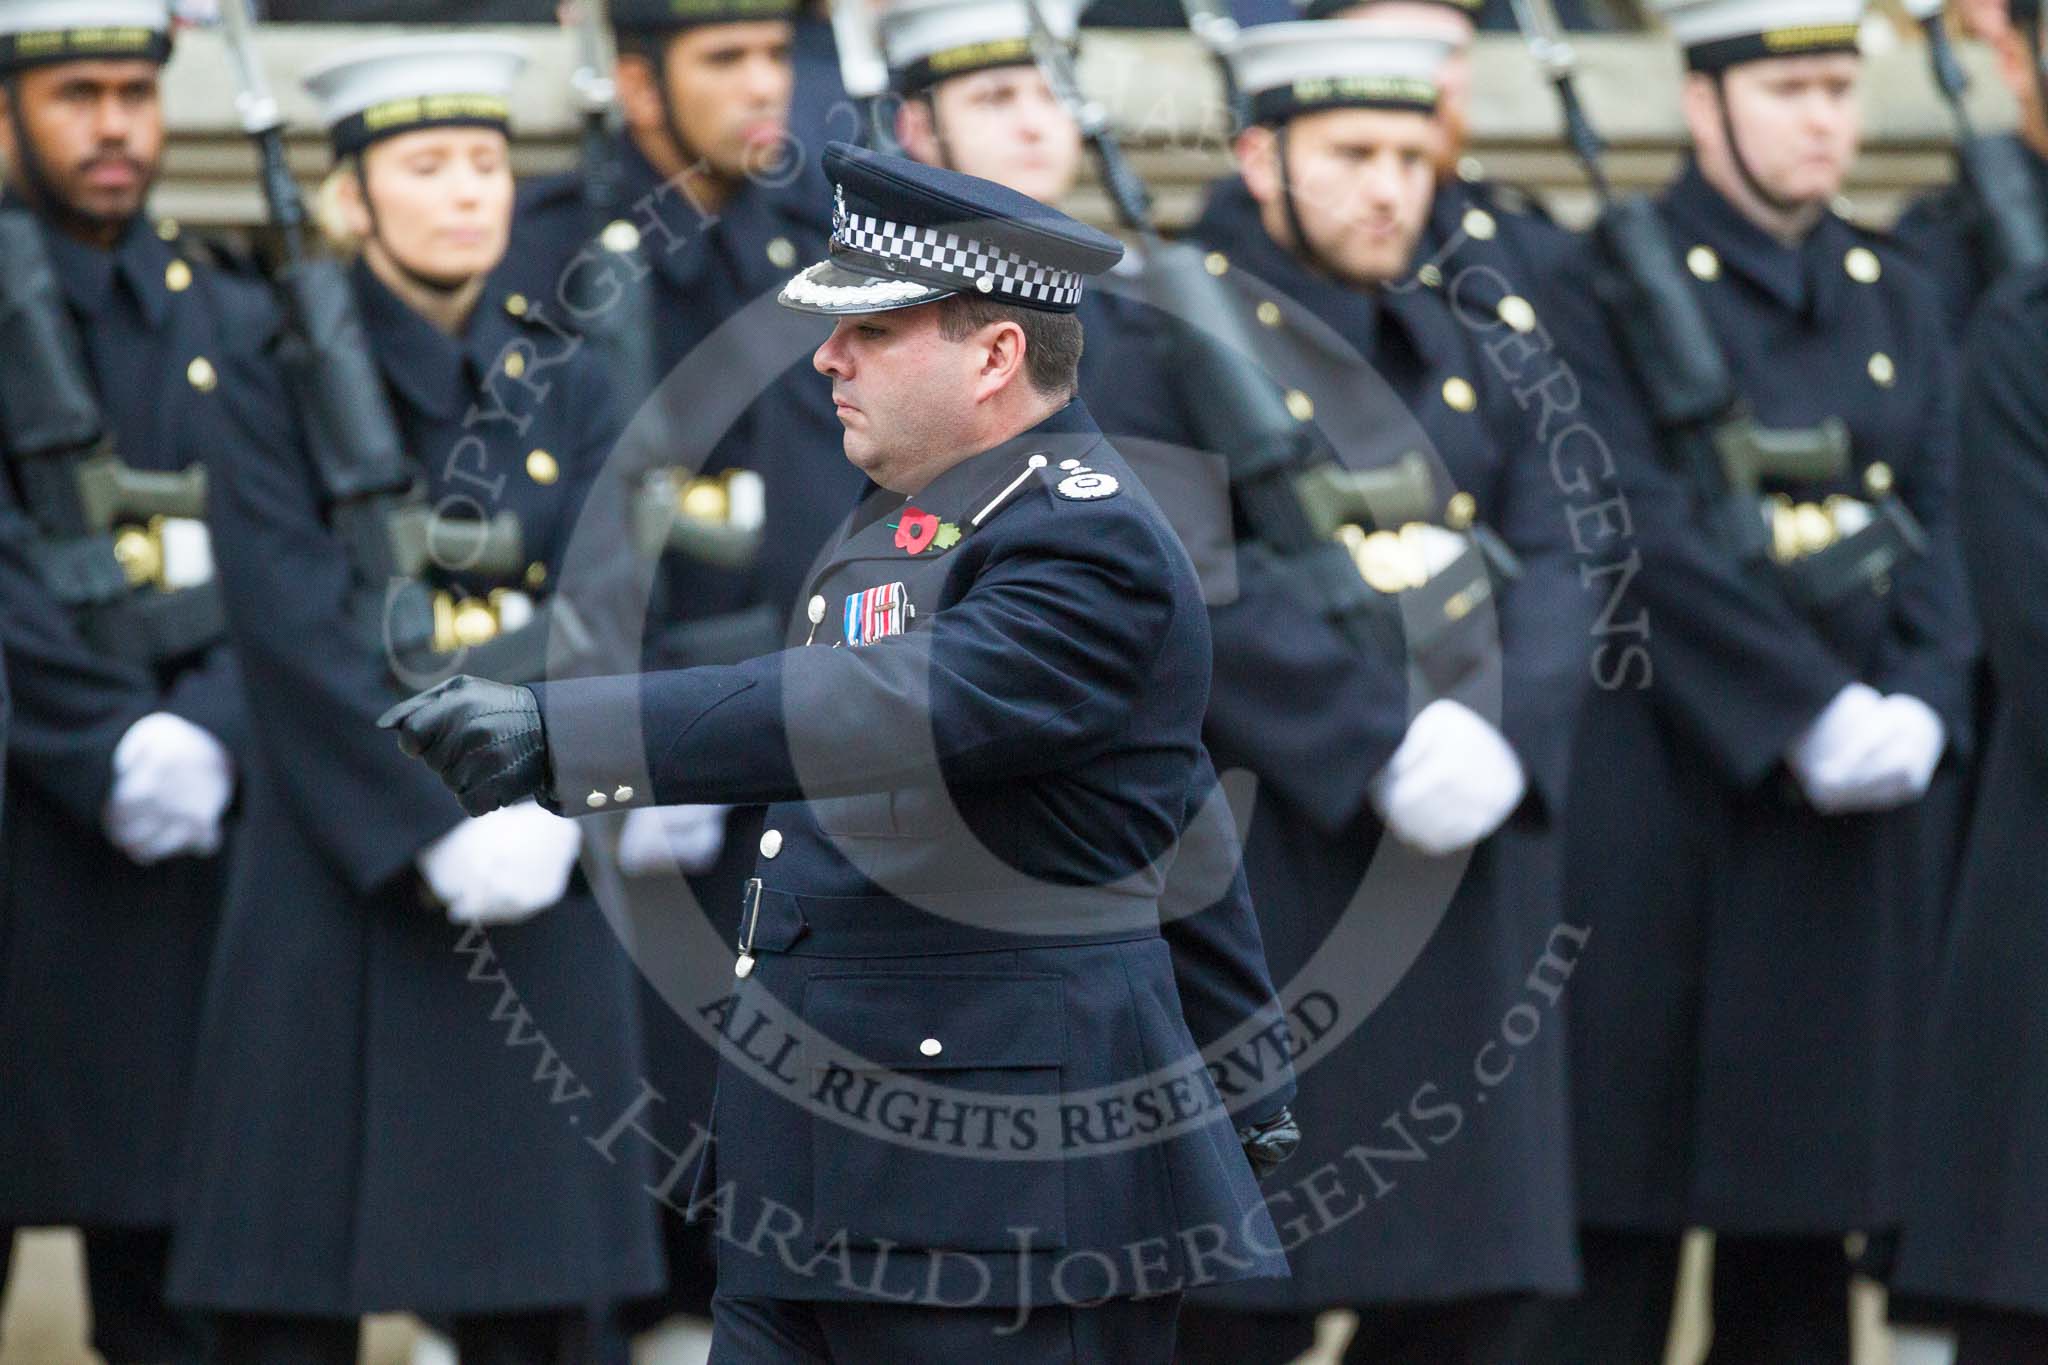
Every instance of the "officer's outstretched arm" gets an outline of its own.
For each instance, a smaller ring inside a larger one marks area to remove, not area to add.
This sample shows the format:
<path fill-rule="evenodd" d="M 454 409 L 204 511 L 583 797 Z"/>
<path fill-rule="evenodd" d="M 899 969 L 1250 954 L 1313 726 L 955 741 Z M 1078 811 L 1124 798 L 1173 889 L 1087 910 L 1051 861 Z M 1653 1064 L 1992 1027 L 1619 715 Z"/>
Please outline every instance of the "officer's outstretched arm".
<path fill-rule="evenodd" d="M 633 804 L 761 803 L 892 790 L 935 782 L 988 782 L 1057 771 L 1099 752 L 1120 737 L 1165 640 L 1175 606 L 1162 566 L 1170 552 L 1159 529 L 1131 504 L 1111 499 L 1079 511 L 1042 501 L 1016 507 L 968 553 L 984 554 L 968 590 L 921 629 L 862 648 L 799 648 L 740 664 L 637 676 L 558 681 L 531 688 L 545 722 L 548 801 L 572 815 Z M 410 751 L 494 801 L 532 779 L 529 768 L 492 776 L 490 734 L 443 735 L 443 708 L 427 706 L 387 716 Z M 479 715 L 447 722 L 457 731 L 506 719 Z"/>

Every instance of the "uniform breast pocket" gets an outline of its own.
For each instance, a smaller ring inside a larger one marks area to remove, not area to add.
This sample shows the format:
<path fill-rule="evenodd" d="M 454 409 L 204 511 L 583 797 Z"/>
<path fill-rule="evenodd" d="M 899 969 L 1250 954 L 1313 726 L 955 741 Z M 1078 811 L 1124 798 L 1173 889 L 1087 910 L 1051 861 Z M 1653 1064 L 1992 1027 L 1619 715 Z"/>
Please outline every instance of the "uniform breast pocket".
<path fill-rule="evenodd" d="M 1054 1157 L 1061 1135 L 1052 1119 L 1061 1092 L 1065 1034 L 1063 982 L 1051 975 L 893 973 L 813 977 L 805 986 L 805 1022 L 851 1056 L 811 1062 L 812 1146 L 813 1235 L 820 1246 L 842 1237 L 851 1245 L 994 1252 L 1066 1246 L 1066 1168 Z"/>

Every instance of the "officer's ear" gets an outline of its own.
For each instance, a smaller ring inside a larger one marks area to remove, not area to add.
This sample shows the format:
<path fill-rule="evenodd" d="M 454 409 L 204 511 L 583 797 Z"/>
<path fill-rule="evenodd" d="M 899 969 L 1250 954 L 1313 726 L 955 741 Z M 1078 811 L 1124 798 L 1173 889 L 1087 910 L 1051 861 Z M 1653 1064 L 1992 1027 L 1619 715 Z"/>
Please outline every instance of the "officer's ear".
<path fill-rule="evenodd" d="M 984 330 L 982 339 L 985 355 L 975 386 L 975 400 L 982 401 L 1007 391 L 1014 384 L 1027 384 L 1026 358 L 1028 343 L 1023 327 L 1015 321 L 1004 319 L 989 324 Z"/>
<path fill-rule="evenodd" d="M 1276 135 L 1271 127 L 1256 125 L 1240 131 L 1232 146 L 1242 178 L 1255 201 L 1263 205 L 1278 202 L 1282 193 Z"/>

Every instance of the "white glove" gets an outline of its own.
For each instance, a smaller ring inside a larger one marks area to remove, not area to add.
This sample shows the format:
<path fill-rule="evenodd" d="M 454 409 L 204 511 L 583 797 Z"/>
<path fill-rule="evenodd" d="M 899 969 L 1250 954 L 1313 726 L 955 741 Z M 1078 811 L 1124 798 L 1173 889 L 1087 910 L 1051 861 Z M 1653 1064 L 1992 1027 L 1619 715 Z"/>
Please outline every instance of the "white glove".
<path fill-rule="evenodd" d="M 416 865 L 433 893 L 442 901 L 452 922 L 467 924 L 509 924 L 522 922 L 555 905 L 565 894 L 581 845 L 582 831 L 575 822 L 553 815 L 530 800 L 464 821 L 417 856 Z"/>
<path fill-rule="evenodd" d="M 1844 688 L 1792 747 L 1786 761 L 1815 809 L 1828 815 L 1889 810 L 1909 803 L 1924 795 L 1945 745 L 1945 730 L 1939 718 L 1922 701 L 1906 696 L 1884 697 L 1860 681 Z"/>
<path fill-rule="evenodd" d="M 1925 795 L 1946 748 L 1946 725 L 1932 708 L 1916 697 L 1906 694 L 1889 694 L 1884 703 L 1898 722 L 1899 734 L 1895 742 L 1896 750 L 1906 770 L 1912 800 L 1917 800 Z"/>
<path fill-rule="evenodd" d="M 1525 771 L 1511 747 L 1494 727 L 1462 703 L 1438 699 L 1415 716 L 1394 756 L 1370 784 L 1370 800 L 1391 832 L 1405 844 L 1437 858 L 1474 845 L 1497 830 L 1519 804 L 1528 787 Z"/>
<path fill-rule="evenodd" d="M 207 731 L 175 715 L 157 711 L 135 721 L 118 742 L 113 755 L 113 784 L 102 818 L 108 839 L 136 864 L 149 865 L 180 855 L 208 856 L 221 849 L 221 819 L 234 793 L 233 762 L 220 742 Z"/>
<path fill-rule="evenodd" d="M 628 875 L 636 877 L 659 873 L 702 874 L 716 864 L 724 846 L 729 805 L 679 805 L 631 810 L 626 818 L 617 849 L 621 868 Z"/>

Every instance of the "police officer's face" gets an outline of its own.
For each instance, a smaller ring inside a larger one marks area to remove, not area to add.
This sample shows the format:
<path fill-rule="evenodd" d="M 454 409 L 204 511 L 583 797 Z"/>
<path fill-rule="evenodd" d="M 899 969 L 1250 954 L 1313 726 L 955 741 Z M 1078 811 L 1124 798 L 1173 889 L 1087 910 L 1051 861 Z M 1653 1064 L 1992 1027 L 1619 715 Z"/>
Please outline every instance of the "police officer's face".
<path fill-rule="evenodd" d="M 505 135 L 495 129 L 451 127 L 424 129 L 391 137 L 370 146 L 363 155 L 363 188 L 370 198 L 366 207 L 359 195 L 345 195 L 344 208 L 352 232 L 368 242 L 367 251 L 387 253 L 412 273 L 439 282 L 462 283 L 488 273 L 503 258 L 509 237 L 514 187 Z"/>
<path fill-rule="evenodd" d="M 713 173 L 731 180 L 774 168 L 782 158 L 793 86 L 792 26 L 782 20 L 709 25 L 684 32 L 669 42 L 664 54 L 664 79 L 675 127 L 661 132 L 682 135 L 686 157 L 703 159 Z"/>
<path fill-rule="evenodd" d="M 956 342 L 940 333 L 938 304 L 928 304 L 884 313 L 844 316 L 814 355 L 814 368 L 831 379 L 835 412 L 843 427 L 843 447 L 848 460 L 882 487 L 907 494 L 916 493 L 958 458 L 973 451 L 977 407 L 1017 364 L 1020 333 L 1013 323 L 984 329 Z M 992 355 L 988 333 L 999 333 L 1013 353 Z"/>
<path fill-rule="evenodd" d="M 1295 207 L 1315 260 L 1357 286 L 1386 283 L 1405 274 L 1427 219 L 1435 188 L 1435 164 L 1440 134 L 1434 119 L 1421 113 L 1366 109 L 1336 109 L 1301 115 L 1288 122 L 1286 154 Z M 1237 152 L 1246 183 L 1261 207 L 1262 222 L 1277 241 L 1295 246 L 1282 195 L 1278 134 L 1257 127 L 1240 136 Z"/>
<path fill-rule="evenodd" d="M 1055 203 L 1071 192 L 1079 170 L 1082 151 L 1080 130 L 1035 67 L 1007 65 L 942 81 L 927 100 L 906 103 L 899 117 L 899 133 L 910 155 L 928 164 L 942 165 L 994 181 L 1043 202 Z"/>
<path fill-rule="evenodd" d="M 96 225 L 124 224 L 141 211 L 159 167 L 164 138 L 157 66 L 144 60 L 75 62 L 24 71 L 15 79 L 13 99 L 0 103 L 0 150 L 18 184 L 23 180 L 21 145 L 26 140 L 46 191 L 59 201 L 52 207 Z"/>
<path fill-rule="evenodd" d="M 1704 169 L 1717 186 L 1737 177 L 1718 102 L 1726 100 L 1727 124 L 1733 128 L 1737 149 L 1758 182 L 1777 200 L 1801 204 L 1821 203 L 1840 193 L 1857 152 L 1861 135 L 1860 60 L 1848 53 L 1770 59 L 1739 64 L 1724 73 L 1719 94 L 1705 76 L 1688 77 L 1686 113 Z"/>

